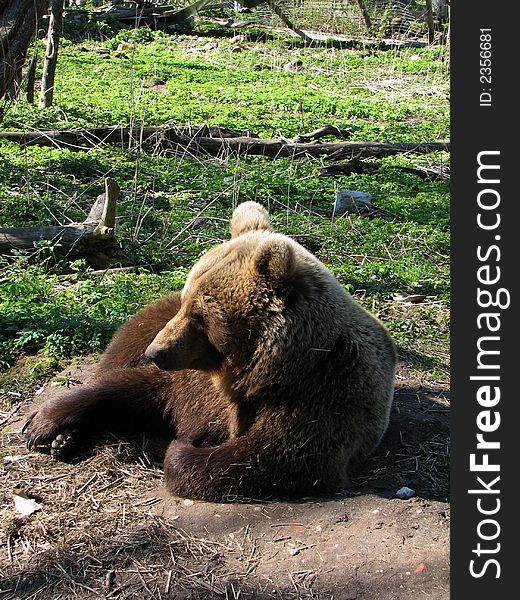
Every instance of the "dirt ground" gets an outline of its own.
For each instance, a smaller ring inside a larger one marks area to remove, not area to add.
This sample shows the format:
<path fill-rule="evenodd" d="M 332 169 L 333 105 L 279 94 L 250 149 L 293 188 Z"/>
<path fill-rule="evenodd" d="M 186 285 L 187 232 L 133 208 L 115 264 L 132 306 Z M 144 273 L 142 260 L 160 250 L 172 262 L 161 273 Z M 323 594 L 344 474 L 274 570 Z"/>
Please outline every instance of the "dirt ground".
<path fill-rule="evenodd" d="M 449 598 L 449 401 L 447 388 L 419 380 L 405 364 L 401 364 L 397 376 L 397 386 L 389 431 L 373 457 L 358 472 L 348 492 L 328 498 L 305 498 L 298 502 L 271 501 L 248 504 L 213 504 L 169 497 L 162 486 L 161 442 L 144 438 L 123 440 L 108 436 L 95 449 L 71 463 L 58 462 L 45 455 L 28 453 L 19 430 L 28 411 L 57 390 L 50 383 L 5 423 L 1 441 L 2 451 L 0 529 L 0 598 L 48 599 L 89 598 L 260 599 L 322 599 L 347 600 Z M 38 502 L 40 508 L 28 517 L 16 512 L 12 496 L 21 490 Z M 84 382 L 92 371 L 92 362 L 85 361 L 64 371 L 64 376 Z M 403 501 L 394 495 L 403 485 L 414 489 L 415 496 Z"/>

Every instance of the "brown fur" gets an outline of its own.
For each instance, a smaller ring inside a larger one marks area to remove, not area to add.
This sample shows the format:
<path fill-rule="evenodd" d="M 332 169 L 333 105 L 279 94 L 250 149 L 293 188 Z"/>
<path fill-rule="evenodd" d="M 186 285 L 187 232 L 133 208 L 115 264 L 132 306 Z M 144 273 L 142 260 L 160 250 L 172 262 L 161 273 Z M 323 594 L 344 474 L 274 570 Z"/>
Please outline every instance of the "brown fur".
<path fill-rule="evenodd" d="M 29 445 L 49 444 L 63 429 L 163 430 L 173 439 L 167 451 L 164 464 L 166 484 L 175 495 L 218 501 L 279 495 L 296 496 L 334 492 L 347 486 L 349 469 L 370 454 L 386 430 L 392 397 L 396 351 L 383 325 L 357 304 L 319 261 L 291 239 L 272 232 L 265 209 L 249 201 L 238 207 L 231 220 L 232 239 L 208 252 L 192 269 L 182 292 L 161 300 L 141 311 L 118 331 L 101 359 L 96 380 L 47 402 L 28 425 Z"/>

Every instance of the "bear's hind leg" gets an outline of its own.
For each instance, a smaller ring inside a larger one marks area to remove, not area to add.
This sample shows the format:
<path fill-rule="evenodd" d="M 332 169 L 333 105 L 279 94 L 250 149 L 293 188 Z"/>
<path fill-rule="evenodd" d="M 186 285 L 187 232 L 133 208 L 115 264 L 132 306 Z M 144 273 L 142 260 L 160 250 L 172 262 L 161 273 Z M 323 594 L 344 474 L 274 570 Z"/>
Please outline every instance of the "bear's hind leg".
<path fill-rule="evenodd" d="M 344 473 L 334 455 L 326 452 L 298 453 L 296 448 L 292 452 L 282 437 L 270 436 L 261 430 L 231 439 L 216 447 L 195 447 L 183 441 L 177 440 L 172 441 L 165 455 L 164 464 L 165 483 L 171 493 L 178 496 L 209 501 L 225 502 L 277 496 L 296 497 L 334 492 L 344 487 L 345 481 Z"/>

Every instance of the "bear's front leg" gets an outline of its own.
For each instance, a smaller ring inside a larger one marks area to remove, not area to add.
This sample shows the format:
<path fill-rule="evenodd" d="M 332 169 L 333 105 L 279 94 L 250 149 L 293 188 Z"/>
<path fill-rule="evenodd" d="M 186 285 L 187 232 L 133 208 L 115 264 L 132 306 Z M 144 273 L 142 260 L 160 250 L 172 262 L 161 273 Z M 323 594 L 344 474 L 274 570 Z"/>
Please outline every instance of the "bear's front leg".
<path fill-rule="evenodd" d="M 226 502 L 235 500 L 239 497 L 249 496 L 250 487 L 245 480 L 241 472 L 249 466 L 243 462 L 239 466 L 236 461 L 231 461 L 230 446 L 244 445 L 244 438 L 235 438 L 217 447 L 195 447 L 188 443 L 176 440 L 171 443 L 167 450 L 164 462 L 164 475 L 167 488 L 174 495 L 182 497 L 209 501 Z"/>
<path fill-rule="evenodd" d="M 41 408 L 30 416 L 25 426 L 27 445 L 30 449 L 47 451 L 56 456 L 69 452 L 80 437 L 100 431 L 110 431 L 116 433 L 121 433 L 152 430 L 158 432 L 171 429 L 171 415 L 167 414 L 167 405 L 171 382 L 171 376 L 152 367 L 143 367 L 112 372 L 90 384 L 81 385 L 58 395 L 46 401 Z"/>
<path fill-rule="evenodd" d="M 102 399 L 103 391 L 99 386 L 86 384 L 71 389 L 47 400 L 38 410 L 31 414 L 21 430 L 26 432 L 26 444 L 29 449 L 48 452 L 56 458 L 68 452 L 80 441 L 80 437 L 92 429 L 96 419 L 95 415 L 100 411 L 99 404 Z"/>

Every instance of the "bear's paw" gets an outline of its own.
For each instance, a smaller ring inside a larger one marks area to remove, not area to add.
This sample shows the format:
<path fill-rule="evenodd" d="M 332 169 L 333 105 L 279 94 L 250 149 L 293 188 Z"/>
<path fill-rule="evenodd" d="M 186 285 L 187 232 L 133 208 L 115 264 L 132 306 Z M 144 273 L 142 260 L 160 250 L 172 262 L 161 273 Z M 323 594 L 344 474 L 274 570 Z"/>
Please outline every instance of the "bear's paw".
<path fill-rule="evenodd" d="M 26 445 L 29 450 L 36 450 L 50 453 L 53 458 L 58 458 L 69 452 L 79 437 L 79 432 L 75 429 L 60 426 L 60 424 L 47 417 L 41 411 L 31 414 L 21 429 L 26 433 Z"/>

